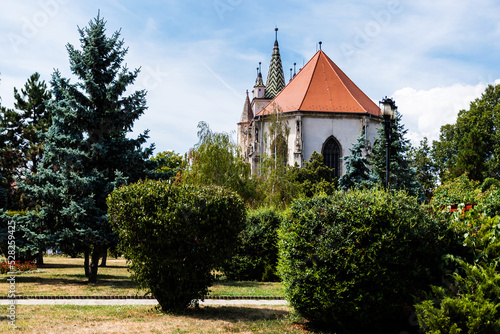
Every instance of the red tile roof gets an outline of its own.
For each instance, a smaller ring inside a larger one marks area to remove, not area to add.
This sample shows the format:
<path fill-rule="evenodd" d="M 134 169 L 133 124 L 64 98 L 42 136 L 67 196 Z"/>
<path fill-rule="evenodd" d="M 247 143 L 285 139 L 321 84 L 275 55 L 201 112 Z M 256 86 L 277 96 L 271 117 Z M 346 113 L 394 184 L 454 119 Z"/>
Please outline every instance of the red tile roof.
<path fill-rule="evenodd" d="M 380 108 L 353 83 L 347 76 L 321 49 L 313 57 L 304 67 L 288 84 L 264 109 L 257 113 L 257 116 L 269 114 L 273 111 L 273 106 L 277 105 L 282 112 L 300 111 L 325 112 L 358 113 L 371 114 L 377 116 L 381 116 Z"/>

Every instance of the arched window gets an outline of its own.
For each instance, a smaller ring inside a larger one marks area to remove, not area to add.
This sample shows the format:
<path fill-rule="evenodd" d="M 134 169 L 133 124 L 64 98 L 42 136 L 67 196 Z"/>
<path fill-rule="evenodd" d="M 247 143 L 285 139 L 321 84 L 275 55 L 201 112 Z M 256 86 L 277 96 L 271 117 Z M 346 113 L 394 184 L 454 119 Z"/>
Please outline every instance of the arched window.
<path fill-rule="evenodd" d="M 341 171 L 341 148 L 339 142 L 332 135 L 324 142 L 322 150 L 322 154 L 324 158 L 324 162 L 329 168 L 333 168 L 334 170 L 331 176 L 339 179 Z"/>

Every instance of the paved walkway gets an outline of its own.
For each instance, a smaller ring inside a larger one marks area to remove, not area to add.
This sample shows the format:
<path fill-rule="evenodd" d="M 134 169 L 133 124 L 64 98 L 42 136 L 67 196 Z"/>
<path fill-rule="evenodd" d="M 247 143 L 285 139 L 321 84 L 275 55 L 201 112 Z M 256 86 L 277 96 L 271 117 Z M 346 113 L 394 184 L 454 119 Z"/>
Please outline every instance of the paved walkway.
<path fill-rule="evenodd" d="M 154 299 L 15 299 L 15 305 L 87 305 L 91 306 L 102 305 L 156 305 L 159 303 Z M 231 300 L 219 299 L 206 299 L 205 301 L 198 303 L 201 305 L 229 305 L 243 305 L 266 306 L 286 306 L 290 304 L 285 300 L 266 300 L 244 299 L 235 299 Z M 11 303 L 12 299 L 0 299 L 0 305 L 8 305 Z"/>

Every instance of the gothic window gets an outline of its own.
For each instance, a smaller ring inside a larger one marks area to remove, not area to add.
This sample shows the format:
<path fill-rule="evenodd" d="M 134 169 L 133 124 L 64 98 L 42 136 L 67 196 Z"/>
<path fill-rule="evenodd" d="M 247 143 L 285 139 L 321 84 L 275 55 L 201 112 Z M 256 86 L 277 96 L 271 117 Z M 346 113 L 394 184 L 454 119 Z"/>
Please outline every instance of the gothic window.
<path fill-rule="evenodd" d="M 322 150 L 322 154 L 324 158 L 324 162 L 329 168 L 333 168 L 334 170 L 331 177 L 339 178 L 341 170 L 341 148 L 339 142 L 332 135 L 324 142 Z"/>

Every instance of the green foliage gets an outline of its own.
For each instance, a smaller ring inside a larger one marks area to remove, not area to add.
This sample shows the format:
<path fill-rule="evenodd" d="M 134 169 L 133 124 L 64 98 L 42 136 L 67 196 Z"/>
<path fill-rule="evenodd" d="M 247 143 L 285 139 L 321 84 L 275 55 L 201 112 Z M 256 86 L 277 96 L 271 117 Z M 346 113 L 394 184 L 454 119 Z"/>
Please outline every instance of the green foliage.
<path fill-rule="evenodd" d="M 433 287 L 433 294 L 428 296 L 428 300 L 422 301 L 415 306 L 419 323 L 426 333 L 437 334 L 443 333 L 500 334 L 500 276 L 494 265 L 484 266 L 473 265 L 460 261 L 461 266 L 464 271 L 464 275 L 454 274 L 454 280 L 457 291 L 446 290 L 441 287 Z"/>
<path fill-rule="evenodd" d="M 286 176 L 289 169 L 288 162 L 288 140 L 290 129 L 287 122 L 280 117 L 281 111 L 277 105 L 273 105 L 273 110 L 269 116 L 269 120 L 267 128 L 263 135 L 264 147 L 266 148 L 264 154 L 260 156 L 260 169 L 259 173 L 261 177 L 260 187 L 265 195 L 264 204 L 269 206 L 283 208 L 287 206 L 295 198 L 298 189 L 290 177 Z"/>
<path fill-rule="evenodd" d="M 451 181 L 440 186 L 434 191 L 434 196 L 430 203 L 436 208 L 442 208 L 450 205 L 464 203 L 476 203 L 476 199 L 480 192 L 479 186 L 479 182 L 470 180 L 466 173 L 452 180 Z"/>
<path fill-rule="evenodd" d="M 229 257 L 237 242 L 237 236 L 244 226 L 245 209 L 242 201 L 236 194 L 220 187 L 210 187 L 190 185 L 177 186 L 159 181 L 146 181 L 123 187 L 113 192 L 108 199 L 110 221 L 119 234 L 121 250 L 130 263 L 134 278 L 142 288 L 148 289 L 158 301 L 164 311 L 182 311 L 191 304 L 193 300 L 202 299 L 208 292 L 208 287 L 214 278 L 211 272 Z"/>
<path fill-rule="evenodd" d="M 458 271 L 455 259 L 460 259 L 472 264 L 476 264 L 487 265 L 491 263 L 500 263 L 500 217 L 489 217 L 481 212 L 480 206 L 466 212 L 462 212 L 463 206 L 459 206 L 457 211 L 447 215 L 448 232 L 446 238 L 449 242 L 448 253 L 444 265 L 445 273 L 449 274 Z"/>
<path fill-rule="evenodd" d="M 131 131 L 134 123 L 147 109 L 144 91 L 136 91 L 124 96 L 139 74 L 139 70 L 130 72 L 123 64 L 127 51 L 118 31 L 106 37 L 105 21 L 98 16 L 83 29 L 79 29 L 81 50 L 67 44 L 71 71 L 78 81 L 73 84 L 56 70 L 51 81 L 54 98 L 47 106 L 52 116 L 52 125 L 44 136 L 45 142 L 43 159 L 35 174 L 27 176 L 26 181 L 18 185 L 31 200 L 39 204 L 40 217 L 26 222 L 38 247 L 43 250 L 50 246 L 56 246 L 67 252 L 88 252 L 93 249 L 92 262 L 84 267 L 91 283 L 97 280 L 98 261 L 103 249 L 113 246 L 117 241 L 116 234 L 108 223 L 106 198 L 113 189 L 127 182 L 134 182 L 146 175 L 151 163 L 148 159 L 154 147 L 144 149 L 140 146 L 148 140 L 147 131 L 135 139 L 127 138 L 127 133 Z"/>
<path fill-rule="evenodd" d="M 305 161 L 302 168 L 296 166 L 289 168 L 286 172 L 287 179 L 292 183 L 296 193 L 295 197 L 312 197 L 318 194 L 323 194 L 332 195 L 336 190 L 336 183 L 332 176 L 333 169 L 330 168 L 324 164 L 324 160 L 321 154 L 314 151 L 311 155 L 309 162 Z"/>
<path fill-rule="evenodd" d="M 21 118 L 19 114 L 13 110 L 4 107 L 0 105 L 0 173 L 3 177 L 0 181 L 0 188 L 5 189 L 7 197 L 7 208 L 12 209 L 20 209 L 20 192 L 13 186 L 18 178 L 22 175 L 23 160 L 21 150 L 23 143 L 21 138 L 22 132 Z"/>
<path fill-rule="evenodd" d="M 13 185 L 28 174 L 36 173 L 40 161 L 43 154 L 43 133 L 47 131 L 51 123 L 51 115 L 46 106 L 51 99 L 51 93 L 47 89 L 45 81 L 41 81 L 39 73 L 33 73 L 20 91 L 14 88 L 15 110 L 1 108 L 0 127 L 5 129 L 0 136 L 5 143 L 1 145 L 0 154 L 0 172 L 5 173 L 6 178 L 0 181 L 1 186 L 8 190 L 8 209 L 19 209 L 33 207 L 36 203 L 28 203 L 19 189 Z"/>
<path fill-rule="evenodd" d="M 4 179 L 1 173 L 0 175 L 0 210 L 5 210 L 7 207 L 7 192 L 5 188 L 3 188 L 3 182 L 2 182 Z"/>
<path fill-rule="evenodd" d="M 404 137 L 408 130 L 404 129 L 402 121 L 402 115 L 396 112 L 396 118 L 391 124 L 391 136 L 390 159 L 389 188 L 395 190 L 404 190 L 414 196 L 423 197 L 423 191 L 421 186 L 417 180 L 416 171 L 411 165 L 408 155 L 410 147 L 410 141 Z M 378 132 L 379 136 L 373 147 L 372 155 L 369 160 L 372 166 L 373 173 L 381 184 L 385 184 L 386 174 L 386 139 L 384 127 L 379 127 Z"/>
<path fill-rule="evenodd" d="M 248 281 L 248 280 L 267 281 L 276 281 L 278 278 L 276 274 L 276 270 L 278 254 L 278 240 L 277 231 L 281 221 L 281 213 L 272 209 L 257 209 L 259 210 L 250 211 L 247 216 L 245 229 L 239 234 L 238 241 L 238 245 L 234 252 L 232 257 L 222 266 L 222 270 L 228 279 Z"/>
<path fill-rule="evenodd" d="M 481 97 L 472 102 L 468 110 L 461 110 L 458 115 L 456 123 L 446 125 L 441 128 L 440 140 L 433 143 L 433 155 L 440 168 L 440 176 L 444 176 L 448 171 L 454 178 L 466 173 L 469 178 L 480 182 L 489 177 L 500 178 L 500 136 L 497 130 L 500 125 L 500 85 L 489 85 Z"/>
<path fill-rule="evenodd" d="M 0 252 L 6 256 L 8 251 L 8 238 L 12 233 L 8 232 L 9 223 L 14 228 L 13 233 L 16 243 L 16 260 L 23 261 L 33 261 L 39 252 L 39 249 L 33 241 L 33 233 L 25 228 L 26 222 L 33 215 L 37 217 L 36 213 L 23 211 L 4 211 L 0 210 Z"/>
<path fill-rule="evenodd" d="M 493 185 L 485 191 L 480 194 L 477 198 L 478 206 L 478 210 L 487 216 L 491 217 L 500 216 L 500 185 Z"/>
<path fill-rule="evenodd" d="M 428 140 L 425 136 L 424 139 L 420 142 L 420 146 L 416 148 L 411 147 L 408 153 L 409 158 L 411 166 L 416 169 L 416 178 L 419 183 L 422 187 L 424 191 L 427 202 L 431 199 L 434 188 L 436 188 L 437 180 L 437 176 L 438 170 L 436 164 L 433 160 L 431 154 L 431 148 L 428 143 Z"/>
<path fill-rule="evenodd" d="M 373 333 L 374 328 L 383 333 L 387 332 L 387 324 L 394 324 L 404 305 L 412 303 L 412 296 L 425 289 L 439 277 L 438 267 L 443 248 L 439 238 L 442 227 L 418 204 L 417 199 L 402 192 L 388 192 L 381 190 L 354 190 L 346 193 L 337 193 L 329 197 L 320 197 L 293 202 L 289 215 L 284 218 L 280 231 L 279 251 L 280 255 L 278 270 L 286 290 L 287 298 L 295 309 L 308 320 L 338 330 L 363 330 Z"/>
<path fill-rule="evenodd" d="M 159 174 L 159 178 L 168 180 L 174 178 L 179 178 L 181 173 L 185 168 L 185 162 L 182 155 L 178 154 L 173 151 L 165 151 L 157 153 L 155 157 L 151 157 L 150 160 L 155 162 L 156 166 L 155 171 Z"/>
<path fill-rule="evenodd" d="M 432 142 L 431 157 L 432 161 L 436 164 L 437 172 L 441 183 L 447 182 L 450 178 L 453 179 L 454 177 L 450 172 L 453 166 L 455 157 L 458 153 L 458 146 L 455 141 L 456 135 L 456 128 L 452 125 L 448 124 L 441 127 L 440 131 L 439 140 Z"/>
<path fill-rule="evenodd" d="M 486 178 L 483 182 L 481 186 L 481 192 L 486 192 L 493 186 L 499 187 L 500 189 L 500 180 L 493 178 Z"/>
<path fill-rule="evenodd" d="M 250 165 L 244 162 L 238 151 L 237 146 L 232 140 L 228 133 L 218 133 L 211 130 L 206 122 L 199 122 L 198 127 L 198 135 L 199 141 L 194 148 L 189 153 L 187 161 L 187 167 L 182 176 L 183 183 L 198 185 L 212 185 L 223 186 L 236 192 L 248 203 L 252 201 L 256 196 L 256 181 L 250 177 Z"/>
<path fill-rule="evenodd" d="M 33 73 L 30 77 L 20 92 L 14 87 L 15 107 L 20 112 L 22 128 L 22 134 L 23 144 L 22 151 L 24 163 L 24 167 L 29 169 L 29 173 L 36 173 L 39 164 L 43 155 L 43 133 L 47 132 L 51 124 L 51 120 L 52 116 L 47 106 L 52 97 L 51 92 L 47 90 L 47 86 L 44 80 L 40 81 L 40 77 L 39 73 Z"/>
<path fill-rule="evenodd" d="M 339 178 L 339 188 L 346 191 L 352 189 L 360 189 L 373 187 L 375 185 L 376 181 L 369 168 L 370 164 L 368 160 L 364 156 L 366 144 L 363 134 L 360 134 L 357 139 L 357 142 L 349 149 L 352 155 L 344 157 L 346 168 L 346 173 Z"/>

